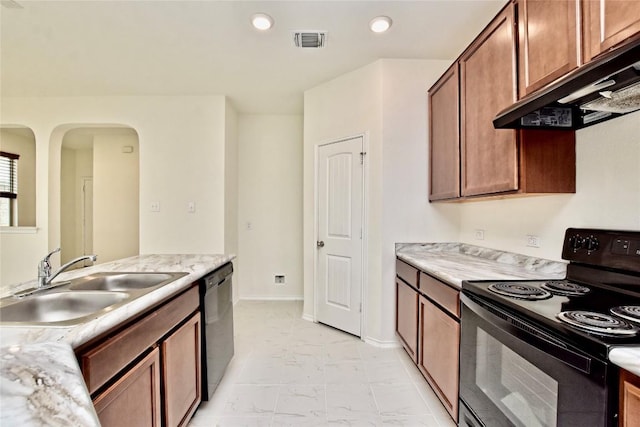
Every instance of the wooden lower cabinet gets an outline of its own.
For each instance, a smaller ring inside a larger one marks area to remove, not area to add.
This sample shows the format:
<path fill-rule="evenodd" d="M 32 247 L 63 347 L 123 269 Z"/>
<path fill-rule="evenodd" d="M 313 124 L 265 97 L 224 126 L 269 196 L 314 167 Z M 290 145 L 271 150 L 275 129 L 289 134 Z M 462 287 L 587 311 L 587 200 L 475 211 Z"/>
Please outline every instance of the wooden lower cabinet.
<path fill-rule="evenodd" d="M 186 291 L 126 324 L 120 325 L 92 342 L 75 350 L 88 389 L 91 394 L 99 419 L 103 427 L 115 426 L 140 427 L 158 426 L 175 427 L 186 425 L 195 411 L 201 399 L 201 349 L 199 301 L 199 286 L 193 286 Z"/>
<path fill-rule="evenodd" d="M 443 404 L 454 420 L 458 421 L 458 390 L 459 368 L 459 348 L 460 326 L 459 322 L 423 296 L 419 296 L 419 342 L 418 367 L 434 390 Z"/>
<path fill-rule="evenodd" d="M 156 426 L 161 426 L 160 373 L 160 362 L 159 351 L 156 347 L 153 351 L 139 362 L 117 381 L 103 392 L 93 399 L 94 406 L 100 422 L 103 427 L 128 425 L 133 427 Z"/>
<path fill-rule="evenodd" d="M 166 425 L 170 427 L 186 425 L 197 407 L 201 399 L 200 334 L 200 314 L 196 313 L 190 320 L 177 330 L 162 343 L 163 390 L 165 399 L 164 410 Z"/>
<path fill-rule="evenodd" d="M 640 427 L 640 378 L 625 370 L 621 370 L 620 379 L 620 427 Z"/>
<path fill-rule="evenodd" d="M 403 346 L 414 362 L 417 362 L 418 328 L 418 295 L 417 291 L 396 277 L 396 296 L 397 300 L 396 313 L 396 332 Z"/>

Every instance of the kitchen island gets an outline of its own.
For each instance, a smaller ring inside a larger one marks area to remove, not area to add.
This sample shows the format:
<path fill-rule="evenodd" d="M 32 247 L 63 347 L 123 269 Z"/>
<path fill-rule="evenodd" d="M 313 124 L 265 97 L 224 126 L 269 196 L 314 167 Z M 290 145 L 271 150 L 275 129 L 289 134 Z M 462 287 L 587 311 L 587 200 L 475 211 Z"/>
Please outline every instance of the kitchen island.
<path fill-rule="evenodd" d="M 91 401 L 73 353 L 74 349 L 139 315 L 150 308 L 191 287 L 194 282 L 235 258 L 233 255 L 142 255 L 84 268 L 61 274 L 59 280 L 67 280 L 100 272 L 183 272 L 188 274 L 116 309 L 99 315 L 81 324 L 67 327 L 25 326 L 1 326 L 0 331 L 2 345 L 0 375 L 1 386 L 0 393 L 0 424 L 43 425 L 43 419 L 49 425 L 68 425 L 87 426 L 99 425 L 90 405 Z M 35 286 L 35 280 L 15 286 L 12 291 Z M 69 396 L 70 402 L 60 405 L 60 396 Z M 45 363 L 50 359 L 57 363 Z M 45 348 L 47 357 L 42 356 Z"/>

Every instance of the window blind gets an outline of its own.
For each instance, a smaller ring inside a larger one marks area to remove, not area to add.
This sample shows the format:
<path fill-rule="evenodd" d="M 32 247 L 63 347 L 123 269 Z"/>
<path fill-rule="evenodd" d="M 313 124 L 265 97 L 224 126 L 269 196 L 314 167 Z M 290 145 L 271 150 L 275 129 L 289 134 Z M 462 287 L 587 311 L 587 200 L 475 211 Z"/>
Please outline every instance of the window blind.
<path fill-rule="evenodd" d="M 19 155 L 0 151 L 0 197 L 13 199 L 17 198 L 18 184 L 18 163 Z"/>

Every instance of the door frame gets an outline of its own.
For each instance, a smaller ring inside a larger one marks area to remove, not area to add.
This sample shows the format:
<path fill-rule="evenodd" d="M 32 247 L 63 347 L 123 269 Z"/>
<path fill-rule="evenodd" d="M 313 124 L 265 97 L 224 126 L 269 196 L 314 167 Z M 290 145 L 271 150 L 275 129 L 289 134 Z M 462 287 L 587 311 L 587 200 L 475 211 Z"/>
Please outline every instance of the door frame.
<path fill-rule="evenodd" d="M 362 171 L 362 227 L 361 252 L 362 259 L 361 284 L 361 300 L 362 308 L 360 314 L 360 338 L 363 342 L 367 334 L 367 329 L 366 325 L 368 304 L 365 297 L 368 286 L 368 204 L 369 196 L 368 192 L 369 160 L 369 132 L 363 132 L 335 139 L 324 140 L 314 146 L 314 207 L 313 211 L 314 221 L 314 235 L 313 244 L 315 245 L 319 237 L 319 220 L 318 216 L 319 198 L 318 186 L 319 164 L 319 151 L 320 147 L 343 142 L 357 138 L 362 138 L 362 149 L 365 154 Z M 314 247 L 313 268 L 313 293 L 314 297 L 313 312 L 313 322 L 318 323 L 317 315 L 318 309 L 318 254 L 317 247 Z"/>

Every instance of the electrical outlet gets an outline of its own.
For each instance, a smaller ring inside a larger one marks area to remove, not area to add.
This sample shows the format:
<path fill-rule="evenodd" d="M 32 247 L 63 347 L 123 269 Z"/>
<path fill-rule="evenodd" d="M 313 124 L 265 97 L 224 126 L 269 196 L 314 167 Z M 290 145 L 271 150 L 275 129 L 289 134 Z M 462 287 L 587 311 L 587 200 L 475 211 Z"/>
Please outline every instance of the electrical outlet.
<path fill-rule="evenodd" d="M 251 222 L 246 222 L 246 229 L 248 230 L 252 230 L 253 228 L 253 226 Z"/>
<path fill-rule="evenodd" d="M 285 283 L 285 276 L 283 275 L 276 275 L 275 278 L 275 284 L 278 285 L 284 285 Z"/>
<path fill-rule="evenodd" d="M 540 240 L 538 236 L 534 235 L 527 235 L 527 242 L 526 246 L 531 247 L 539 248 L 540 246 Z"/>
<path fill-rule="evenodd" d="M 151 202 L 150 207 L 151 212 L 160 212 L 160 202 L 158 201 L 154 201 L 156 202 Z"/>
<path fill-rule="evenodd" d="M 485 231 L 481 229 L 476 229 L 475 232 L 475 239 L 478 240 L 484 240 L 484 233 Z"/>

